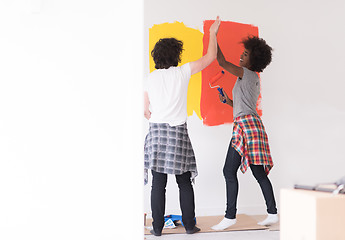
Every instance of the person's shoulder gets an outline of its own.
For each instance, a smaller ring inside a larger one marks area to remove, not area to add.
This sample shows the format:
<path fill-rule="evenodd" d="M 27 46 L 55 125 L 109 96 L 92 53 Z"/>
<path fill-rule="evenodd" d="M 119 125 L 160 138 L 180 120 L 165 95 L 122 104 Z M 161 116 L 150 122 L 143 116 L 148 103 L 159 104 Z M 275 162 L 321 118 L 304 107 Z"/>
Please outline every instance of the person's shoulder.
<path fill-rule="evenodd" d="M 190 62 L 186 63 L 180 66 L 182 68 L 188 68 L 186 67 L 190 68 Z"/>
<path fill-rule="evenodd" d="M 253 71 L 245 67 L 243 67 L 244 73 L 249 74 L 255 75 L 253 74 L 257 75 L 256 72 Z"/>
<path fill-rule="evenodd" d="M 149 73 L 148 78 L 153 78 L 157 76 L 158 75 L 162 74 L 162 70 L 164 69 L 157 69 L 153 70 L 153 71 Z"/>
<path fill-rule="evenodd" d="M 158 79 L 160 79 L 161 74 L 160 74 L 158 69 L 155 69 L 155 70 L 149 73 L 146 78 L 146 83 L 149 87 L 150 86 L 155 83 L 156 83 Z"/>
<path fill-rule="evenodd" d="M 188 63 L 190 62 L 186 63 L 178 67 L 182 70 L 180 71 L 182 71 L 190 75 L 191 73 L 190 63 Z"/>
<path fill-rule="evenodd" d="M 247 68 L 243 67 L 244 72 L 243 74 L 243 78 L 251 79 L 256 78 L 254 79 L 258 78 L 257 79 L 259 78 L 257 73 Z"/>

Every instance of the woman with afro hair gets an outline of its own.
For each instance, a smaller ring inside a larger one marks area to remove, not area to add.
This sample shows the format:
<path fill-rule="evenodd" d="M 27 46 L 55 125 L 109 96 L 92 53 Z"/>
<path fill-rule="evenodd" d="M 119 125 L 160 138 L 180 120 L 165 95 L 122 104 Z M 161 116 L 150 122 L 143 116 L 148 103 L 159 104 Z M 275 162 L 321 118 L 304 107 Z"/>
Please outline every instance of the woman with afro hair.
<path fill-rule="evenodd" d="M 163 38 L 158 41 L 151 53 L 154 61 L 156 70 L 150 73 L 144 86 L 144 115 L 149 121 L 149 131 L 145 139 L 144 154 L 145 182 L 147 184 L 147 172 L 151 169 L 152 177 L 151 204 L 152 216 L 153 220 L 151 233 L 156 236 L 160 236 L 164 225 L 165 201 L 165 194 L 168 174 L 174 175 L 179 188 L 180 200 L 180 206 L 182 214 L 182 221 L 187 234 L 192 234 L 201 230 L 195 224 L 195 208 L 193 187 L 191 183 L 197 175 L 196 162 L 194 152 L 189 137 L 187 127 L 187 93 L 190 76 L 201 71 L 216 59 L 217 55 L 217 41 L 216 37 L 220 23 L 219 16 L 209 29 L 210 35 L 210 39 L 207 52 L 204 56 L 197 60 L 180 66 L 177 65 L 181 60 L 181 55 L 183 48 L 183 43 L 175 38 Z"/>
<path fill-rule="evenodd" d="M 220 223 L 212 227 L 215 230 L 223 230 L 235 224 L 236 222 L 237 200 L 239 185 L 237 177 L 237 172 L 239 167 L 244 174 L 249 166 L 262 191 L 267 208 L 268 215 L 266 219 L 258 223 L 260 225 L 270 225 L 278 222 L 276 203 L 271 183 L 267 175 L 273 166 L 266 132 L 263 124 L 256 110 L 257 102 L 260 92 L 260 80 L 257 72 L 262 72 L 271 61 L 272 56 L 271 52 L 272 48 L 262 39 L 254 36 L 250 36 L 241 42 L 244 44 L 244 50 L 240 57 L 239 66 L 227 61 L 218 45 L 217 60 L 220 66 L 230 73 L 236 76 L 237 80 L 232 91 L 233 101 L 228 97 L 225 91 L 223 91 L 224 96 L 219 92 L 219 97 L 222 102 L 232 107 L 234 119 L 232 137 L 229 146 L 223 170 L 224 178 L 225 176 L 227 203 L 225 216 Z"/>

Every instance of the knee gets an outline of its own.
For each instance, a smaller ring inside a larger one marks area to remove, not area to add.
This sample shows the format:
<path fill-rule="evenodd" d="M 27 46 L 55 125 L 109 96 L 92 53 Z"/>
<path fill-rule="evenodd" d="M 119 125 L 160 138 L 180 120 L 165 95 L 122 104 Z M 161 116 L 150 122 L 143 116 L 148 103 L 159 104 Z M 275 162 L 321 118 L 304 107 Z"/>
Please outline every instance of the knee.
<path fill-rule="evenodd" d="M 266 174 L 263 166 L 261 165 L 250 165 L 250 167 L 254 176 L 258 183 L 260 183 L 268 179 L 267 175 Z"/>
<path fill-rule="evenodd" d="M 152 183 L 152 189 L 157 190 L 165 190 L 167 182 L 167 179 L 165 178 L 153 178 Z"/>
<path fill-rule="evenodd" d="M 178 187 L 181 192 L 181 190 L 184 191 L 193 191 L 193 187 L 190 181 L 188 182 L 178 182 Z"/>
<path fill-rule="evenodd" d="M 176 182 L 179 188 L 182 189 L 188 189 L 192 188 L 192 184 L 191 181 L 190 176 L 186 175 L 188 176 L 180 177 L 176 177 Z"/>
<path fill-rule="evenodd" d="M 228 180 L 232 180 L 236 178 L 237 171 L 235 172 L 231 171 L 231 170 L 226 168 L 225 166 L 223 169 L 223 174 L 225 179 Z"/>
<path fill-rule="evenodd" d="M 261 175 L 256 177 L 255 177 L 257 181 L 259 184 L 268 180 L 268 179 L 267 175 Z"/>
<path fill-rule="evenodd" d="M 164 190 L 166 188 L 166 184 L 162 181 L 154 181 L 152 184 L 152 189 L 159 190 Z"/>

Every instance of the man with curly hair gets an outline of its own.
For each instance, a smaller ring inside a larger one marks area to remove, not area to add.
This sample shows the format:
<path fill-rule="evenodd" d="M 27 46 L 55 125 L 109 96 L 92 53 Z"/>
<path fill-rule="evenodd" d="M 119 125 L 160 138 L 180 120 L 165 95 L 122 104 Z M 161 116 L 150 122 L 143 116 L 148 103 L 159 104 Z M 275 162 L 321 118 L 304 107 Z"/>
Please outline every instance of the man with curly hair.
<path fill-rule="evenodd" d="M 196 162 L 194 152 L 189 137 L 187 127 L 187 93 L 190 76 L 201 71 L 216 59 L 217 55 L 217 41 L 216 37 L 220 23 L 219 16 L 216 20 L 209 29 L 210 35 L 210 39 L 207 53 L 198 60 L 178 66 L 183 48 L 183 43 L 175 38 L 165 38 L 158 41 L 151 53 L 154 61 L 156 70 L 150 74 L 144 87 L 144 115 L 149 121 L 149 131 L 145 140 L 144 153 L 145 183 L 147 183 L 147 172 L 150 168 L 152 175 L 151 204 L 153 222 L 152 223 L 154 229 L 150 232 L 156 236 L 161 235 L 164 224 L 165 202 L 165 190 L 167 182 L 167 174 L 171 174 L 175 175 L 180 194 L 180 206 L 182 213 L 182 221 L 187 234 L 192 234 L 201 230 L 195 224 L 195 214 L 194 191 L 191 183 L 197 174 Z"/>
<path fill-rule="evenodd" d="M 238 191 L 239 185 L 237 177 L 237 172 L 239 167 L 244 174 L 249 166 L 262 191 L 266 203 L 268 215 L 266 219 L 258 223 L 260 225 L 270 225 L 278 222 L 276 203 L 271 183 L 267 176 L 273 165 L 269 147 L 267 135 L 263 124 L 256 110 L 257 102 L 260 92 L 260 80 L 257 72 L 262 72 L 271 61 L 272 55 L 271 53 L 272 49 L 263 39 L 254 36 L 250 36 L 241 42 L 244 44 L 244 50 L 240 57 L 239 66 L 227 61 L 218 45 L 217 58 L 218 62 L 225 70 L 238 77 L 232 91 L 233 100 L 229 99 L 225 91 L 223 91 L 224 96 L 219 92 L 219 99 L 233 108 L 234 123 L 233 128 L 232 138 L 230 142 L 223 170 L 226 184 L 226 189 L 227 203 L 225 216 L 220 223 L 212 227 L 215 230 L 223 230 L 235 224 L 236 223 L 237 201 Z"/>

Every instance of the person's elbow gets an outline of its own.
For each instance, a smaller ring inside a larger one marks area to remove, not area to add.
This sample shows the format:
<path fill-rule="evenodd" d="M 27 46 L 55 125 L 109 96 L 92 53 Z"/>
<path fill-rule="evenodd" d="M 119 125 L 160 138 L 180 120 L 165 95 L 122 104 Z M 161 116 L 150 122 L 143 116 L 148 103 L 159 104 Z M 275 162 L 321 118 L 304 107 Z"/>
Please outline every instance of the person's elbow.
<path fill-rule="evenodd" d="M 217 53 L 213 53 L 215 54 L 212 54 L 212 62 L 217 59 Z"/>
<path fill-rule="evenodd" d="M 217 59 L 217 53 L 211 52 L 209 52 L 207 58 L 207 65 L 211 64 L 213 61 Z"/>

